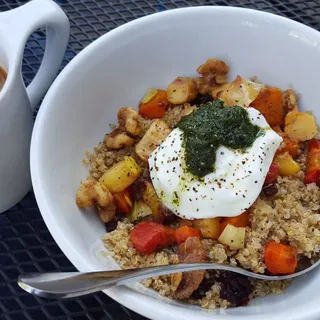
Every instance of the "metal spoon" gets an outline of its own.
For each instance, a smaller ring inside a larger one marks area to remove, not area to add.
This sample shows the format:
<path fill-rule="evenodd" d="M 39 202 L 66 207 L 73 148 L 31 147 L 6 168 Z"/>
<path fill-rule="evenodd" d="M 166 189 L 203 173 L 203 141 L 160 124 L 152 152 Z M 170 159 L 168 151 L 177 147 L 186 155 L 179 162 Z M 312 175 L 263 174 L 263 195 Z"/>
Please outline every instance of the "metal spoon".
<path fill-rule="evenodd" d="M 84 295 L 103 290 L 112 287 L 142 280 L 148 278 L 180 272 L 199 270 L 219 270 L 230 271 L 257 279 L 268 280 L 282 280 L 294 278 L 304 274 L 319 266 L 320 259 L 315 264 L 303 270 L 290 275 L 276 276 L 270 276 L 251 272 L 240 268 L 222 264 L 208 263 L 197 263 L 177 264 L 133 269 L 91 272 L 86 273 L 78 272 L 37 273 L 33 274 L 19 276 L 18 283 L 21 288 L 28 292 L 42 297 L 59 299 L 75 297 Z"/>

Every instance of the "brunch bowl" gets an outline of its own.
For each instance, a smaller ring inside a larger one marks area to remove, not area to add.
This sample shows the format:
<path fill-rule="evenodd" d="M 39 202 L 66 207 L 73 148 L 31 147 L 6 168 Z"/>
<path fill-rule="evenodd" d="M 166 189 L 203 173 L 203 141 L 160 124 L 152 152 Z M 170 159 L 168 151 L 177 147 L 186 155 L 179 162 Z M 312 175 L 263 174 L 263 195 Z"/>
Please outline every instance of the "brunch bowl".
<path fill-rule="evenodd" d="M 44 99 L 35 124 L 31 149 L 31 174 L 36 198 L 43 217 L 56 242 L 78 270 L 85 271 L 137 266 L 132 260 L 148 263 L 174 263 L 174 256 L 189 239 L 215 249 L 206 257 L 216 262 L 238 263 L 257 272 L 290 273 L 296 268 L 298 257 L 307 257 L 309 262 L 317 258 L 320 246 L 318 177 L 306 180 L 311 162 L 317 167 L 318 151 L 311 161 L 311 141 L 318 141 L 319 109 L 317 105 L 320 95 L 313 85 L 320 81 L 318 69 L 320 35 L 317 31 L 293 21 L 270 14 L 246 9 L 218 7 L 197 7 L 169 11 L 148 16 L 121 26 L 98 39 L 75 57 L 57 78 Z M 148 283 L 120 287 L 106 290 L 106 294 L 135 311 L 153 319 L 278 319 L 284 317 L 291 319 L 318 319 L 320 315 L 317 292 L 320 281 L 320 273 L 315 271 L 288 284 L 251 283 L 247 280 L 224 277 L 235 286 L 223 291 L 223 275 L 192 299 L 192 295 L 208 275 L 203 275 L 196 288 L 174 300 L 166 292 L 167 279 L 155 279 Z M 145 225 L 159 223 L 145 190 L 154 190 L 175 221 L 160 227 L 172 238 L 160 253 L 170 258 L 163 259 L 155 253 L 160 243 L 154 243 L 152 248 L 138 240 L 146 229 L 137 230 L 134 206 L 141 197 L 150 206 L 142 212 L 156 219 L 142 221 Z M 209 141 L 209 147 L 217 147 L 214 154 L 189 143 L 204 127 L 201 123 L 188 131 L 202 117 L 214 121 L 218 117 L 223 120 L 207 128 L 217 127 L 221 140 Z M 265 240 L 251 235 L 257 220 L 256 199 L 263 192 L 271 198 L 259 205 L 269 206 L 260 211 L 260 218 L 266 214 L 266 224 L 290 226 L 277 229 Z M 127 201 L 131 194 L 119 194 L 147 170 L 143 194 Z M 240 123 L 240 134 L 249 132 L 253 138 L 246 146 L 248 135 L 233 145 L 231 131 Z M 265 181 L 275 160 L 279 174 L 267 186 Z M 171 164 L 174 157 L 178 167 L 189 168 L 186 177 L 174 174 L 177 169 Z M 232 170 L 240 174 L 247 170 L 250 175 L 237 178 L 249 179 L 238 183 L 232 180 Z M 226 186 L 227 182 L 238 186 L 244 193 L 237 197 Z M 289 256 L 287 263 L 274 263 L 279 251 Z M 201 199 L 181 196 L 189 189 L 201 195 Z M 186 161 L 169 154 L 188 150 Z M 186 117 L 173 122 L 174 117 L 167 117 L 170 110 Z M 208 225 L 196 223 L 197 219 L 220 219 Z M 300 224 L 303 232 L 291 239 L 292 230 Z M 188 156 L 196 150 L 200 156 L 195 165 Z M 220 150 L 221 145 L 232 150 L 243 149 L 235 154 Z M 252 211 L 240 221 L 235 218 L 252 207 Z M 251 258 L 250 249 L 258 251 L 256 264 Z M 113 249 L 123 243 L 124 256 Z M 227 123 L 231 126 L 224 131 L 220 130 L 219 123 Z M 256 155 L 262 164 L 256 167 L 252 162 Z M 179 141 L 180 129 L 189 140 Z M 207 160 L 212 158 L 212 170 L 208 172 Z M 235 87 L 239 89 L 232 98 L 228 93 Z M 221 169 L 226 176 L 215 182 Z M 152 141 L 141 146 L 147 134 Z M 299 185 L 297 189 L 286 188 L 286 184 Z M 233 297 L 241 295 L 241 300 L 229 298 L 230 289 Z M 135 148 L 132 158 L 126 147 Z M 224 108 L 232 121 L 225 121 Z M 231 253 L 246 250 L 240 257 Z M 274 192 L 275 188 L 282 196 L 278 199 Z M 215 188 L 228 191 L 213 193 Z M 274 110 L 275 95 L 279 104 Z M 234 119 L 239 112 L 246 115 Z M 180 276 L 177 289 L 184 280 Z M 229 163 L 231 170 L 222 168 Z M 115 175 L 121 171 L 127 176 Z M 155 98 L 157 103 L 149 108 Z"/>

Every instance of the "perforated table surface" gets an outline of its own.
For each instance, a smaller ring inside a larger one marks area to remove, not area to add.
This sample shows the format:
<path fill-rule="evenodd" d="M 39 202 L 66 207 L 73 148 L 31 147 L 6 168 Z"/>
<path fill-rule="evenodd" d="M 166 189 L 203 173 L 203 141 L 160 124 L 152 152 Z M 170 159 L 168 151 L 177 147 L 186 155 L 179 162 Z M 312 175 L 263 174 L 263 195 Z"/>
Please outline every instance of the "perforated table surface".
<path fill-rule="evenodd" d="M 50 234 L 40 214 L 34 195 L 31 191 L 21 202 L 0 216 L 0 319 L 12 320 L 35 319 L 33 320 L 58 319 L 130 320 L 145 318 L 125 308 L 102 293 L 94 294 L 80 298 L 59 301 L 47 300 L 36 297 L 22 291 L 16 283 L 19 273 L 55 271 L 74 271 L 75 269 L 56 244 Z M 257 9 L 282 15 L 306 24 L 320 30 L 320 1 L 286 0 L 232 0 L 228 1 L 182 0 L 171 1 L 141 0 L 136 1 L 122 0 L 57 0 L 70 19 L 71 29 L 69 44 L 61 69 L 81 50 L 97 38 L 112 29 L 133 19 L 159 11 L 180 7 L 203 5 L 230 5 Z M 45 45 L 45 33 L 40 30 L 31 36 L 26 46 L 22 71 L 26 85 L 31 81 L 40 64 Z M 0 12 L 15 8 L 28 1 L 8 0 L 0 0 Z"/>

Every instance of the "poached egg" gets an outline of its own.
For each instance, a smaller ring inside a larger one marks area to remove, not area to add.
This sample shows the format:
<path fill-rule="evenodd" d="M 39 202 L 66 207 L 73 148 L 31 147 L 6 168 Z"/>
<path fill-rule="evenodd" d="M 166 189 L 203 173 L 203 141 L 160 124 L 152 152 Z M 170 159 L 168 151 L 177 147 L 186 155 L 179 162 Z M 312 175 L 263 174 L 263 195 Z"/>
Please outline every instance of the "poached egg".
<path fill-rule="evenodd" d="M 251 122 L 261 128 L 262 133 L 258 136 L 250 147 L 243 151 L 220 146 L 216 152 L 215 170 L 201 178 L 190 173 L 187 168 L 185 159 L 185 150 L 183 144 L 183 131 L 178 128 L 174 129 L 164 141 L 151 155 L 148 161 L 153 185 L 160 200 L 176 215 L 185 219 L 199 219 L 219 217 L 230 217 L 239 215 L 250 207 L 260 194 L 266 176 L 276 151 L 283 140 L 276 132 L 272 130 L 261 113 L 255 109 L 250 107 L 246 109 Z"/>

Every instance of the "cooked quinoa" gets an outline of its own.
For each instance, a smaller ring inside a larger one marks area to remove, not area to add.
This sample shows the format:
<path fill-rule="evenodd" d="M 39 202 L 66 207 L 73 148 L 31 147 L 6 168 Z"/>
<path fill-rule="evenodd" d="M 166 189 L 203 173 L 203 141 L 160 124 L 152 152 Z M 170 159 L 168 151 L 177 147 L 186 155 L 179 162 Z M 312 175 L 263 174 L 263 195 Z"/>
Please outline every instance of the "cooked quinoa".
<path fill-rule="evenodd" d="M 297 249 L 299 257 L 307 257 L 311 264 L 318 259 L 320 248 L 320 188 L 314 183 L 307 184 L 303 183 L 306 167 L 306 152 L 304 144 L 301 144 L 296 160 L 301 169 L 297 174 L 285 177 L 279 176 L 273 186 L 276 191 L 274 195 L 268 194 L 262 190 L 260 195 L 251 207 L 250 216 L 250 227 L 246 227 L 245 245 L 243 249 L 233 250 L 213 239 L 201 239 L 202 246 L 205 250 L 207 261 L 217 263 L 225 263 L 251 270 L 257 273 L 265 273 L 267 268 L 264 262 L 264 250 L 268 241 L 272 240 L 293 246 Z M 109 253 L 122 268 L 136 268 L 157 265 L 173 264 L 178 262 L 177 245 L 173 245 L 156 252 L 147 255 L 137 252 L 129 236 L 135 225 L 125 218 L 118 221 L 115 230 L 107 233 L 101 238 Z M 148 176 L 148 165 L 138 157 L 134 150 L 134 145 L 116 150 L 108 148 L 105 139 L 95 147 L 93 152 L 86 152 L 86 158 L 83 162 L 89 166 L 89 179 L 97 180 L 111 167 L 128 156 L 133 157 L 142 169 L 142 176 Z M 206 272 L 203 283 L 186 302 L 210 309 L 231 307 L 232 303 L 226 299 L 221 298 L 223 283 L 219 281 L 219 273 Z M 269 294 L 281 294 L 289 285 L 291 281 L 268 281 L 249 279 L 247 286 L 251 286 L 248 298 L 263 297 Z M 163 296 L 172 297 L 177 288 L 171 275 L 143 280 L 142 284 L 157 291 Z M 178 105 L 167 109 L 162 119 L 172 128 L 181 120 L 185 105 Z M 135 138 L 137 142 L 143 137 L 153 121 L 139 116 L 139 124 L 142 129 L 140 134 Z M 171 227 L 177 227 L 173 221 Z M 316 136 L 320 138 L 320 133 Z"/>
<path fill-rule="evenodd" d="M 304 185 L 303 180 L 304 175 L 302 171 L 292 177 L 279 177 L 276 184 L 279 193 L 271 197 L 267 197 L 262 194 L 253 205 L 250 219 L 252 228 L 247 227 L 245 248 L 237 251 L 227 250 L 225 246 L 212 239 L 202 239 L 202 243 L 207 253 L 208 261 L 219 263 L 228 263 L 232 265 L 250 269 L 255 272 L 264 273 L 266 268 L 263 261 L 264 247 L 268 240 L 273 239 L 279 242 L 284 241 L 298 248 L 299 253 L 315 260 L 320 250 L 320 188 L 314 184 Z M 126 219 L 118 222 L 116 230 L 105 234 L 102 239 L 110 254 L 122 268 L 134 268 L 150 266 L 172 264 L 177 260 L 176 248 L 166 248 L 159 252 L 148 255 L 142 255 L 137 252 L 129 238 L 129 234 L 134 225 Z M 132 148 L 125 148 L 118 151 L 108 149 L 103 142 L 95 147 L 95 153 L 87 153 L 86 163 L 89 163 L 91 178 L 98 179 L 111 166 L 121 160 L 127 155 L 137 158 Z M 268 281 L 249 279 L 254 288 L 249 298 L 263 297 L 269 294 L 281 294 L 289 285 L 291 281 Z M 231 304 L 226 300 L 222 300 L 219 295 L 220 289 L 219 284 L 215 284 L 205 294 L 203 298 L 197 300 L 193 299 L 188 300 L 189 303 L 196 304 L 206 308 L 228 308 Z M 162 276 L 142 281 L 145 286 L 156 290 L 163 296 L 172 296 L 173 290 L 170 276 Z M 176 113 L 169 110 L 166 114 L 167 120 L 172 114 L 171 123 L 175 124 L 180 119 Z M 306 158 L 303 152 L 298 159 L 303 170 Z M 145 120 L 145 127 L 150 126 L 150 121 Z"/>
<path fill-rule="evenodd" d="M 320 252 L 320 235 L 319 224 L 320 220 L 319 209 L 320 189 L 314 184 L 305 186 L 301 180 L 302 172 L 291 178 L 278 178 L 277 185 L 280 191 L 274 196 L 269 198 L 262 196 L 255 202 L 251 216 L 251 228 L 247 228 L 245 248 L 237 251 L 230 251 L 216 241 L 209 239 L 203 239 L 202 243 L 207 253 L 208 261 L 219 263 L 228 263 L 232 265 L 251 269 L 255 272 L 264 273 L 266 267 L 263 261 L 264 246 L 268 240 L 284 241 L 297 247 L 299 253 L 313 259 Z M 129 233 L 133 226 L 128 220 L 120 221 L 116 230 L 105 234 L 102 239 L 111 256 L 119 263 L 122 268 L 134 268 L 155 265 L 166 265 L 174 262 L 176 258 L 175 250 L 167 248 L 159 252 L 148 255 L 140 255 L 135 249 L 129 238 Z M 253 286 L 253 291 L 249 298 L 263 297 L 269 294 L 281 294 L 291 281 L 267 281 L 250 279 Z M 228 307 L 230 303 L 219 298 L 219 285 L 213 285 L 203 298 L 198 300 L 191 300 L 191 302 L 206 308 Z M 172 295 L 171 276 L 163 276 L 156 278 L 144 280 L 143 284 L 158 291 L 161 295 L 168 296 Z"/>
<path fill-rule="evenodd" d="M 136 161 L 140 167 L 145 168 L 147 167 L 147 164 L 138 157 L 134 151 L 134 147 L 125 147 L 121 149 L 116 151 L 111 149 L 106 146 L 105 142 L 101 142 L 95 146 L 93 154 L 92 152 L 86 151 L 86 158 L 82 161 L 89 166 L 89 171 L 90 175 L 89 178 L 98 179 L 102 176 L 104 172 L 114 164 L 122 160 L 126 156 L 132 156 Z M 172 128 L 179 122 L 181 118 L 181 113 L 184 106 L 176 106 L 173 108 L 168 108 L 163 118 L 162 119 Z M 139 137 L 141 139 L 150 126 L 153 120 L 144 119 L 143 117 L 139 117 L 139 123 L 142 129 Z M 110 125 L 111 129 L 114 126 Z"/>
<path fill-rule="evenodd" d="M 114 258 L 121 267 L 125 269 L 130 268 L 135 268 L 159 265 L 165 265 L 175 263 L 177 258 L 174 248 L 170 249 L 166 248 L 159 252 L 148 255 L 141 255 L 137 252 L 129 238 L 129 234 L 134 225 L 125 219 L 124 221 L 118 223 L 117 229 L 112 232 L 105 234 L 102 239 L 112 258 Z M 290 284 L 290 280 L 282 281 L 266 281 L 254 279 L 250 279 L 253 289 L 250 299 L 257 297 L 263 297 L 269 294 L 281 294 L 286 287 Z M 207 257 L 210 262 L 222 263 L 229 260 L 231 265 L 238 265 L 231 251 L 225 249 L 223 245 L 208 239 L 203 239 L 202 242 L 207 252 Z M 226 300 L 221 299 L 219 294 L 220 290 L 219 284 L 215 283 L 206 293 L 202 299 L 189 299 L 188 302 L 206 308 L 226 308 L 232 305 Z M 172 283 L 170 275 L 143 280 L 142 284 L 149 288 L 156 290 L 163 296 L 171 297 L 176 288 Z M 247 260 L 251 259 L 250 249 L 244 249 L 242 256 Z M 254 252 L 251 258 L 256 259 Z"/>

